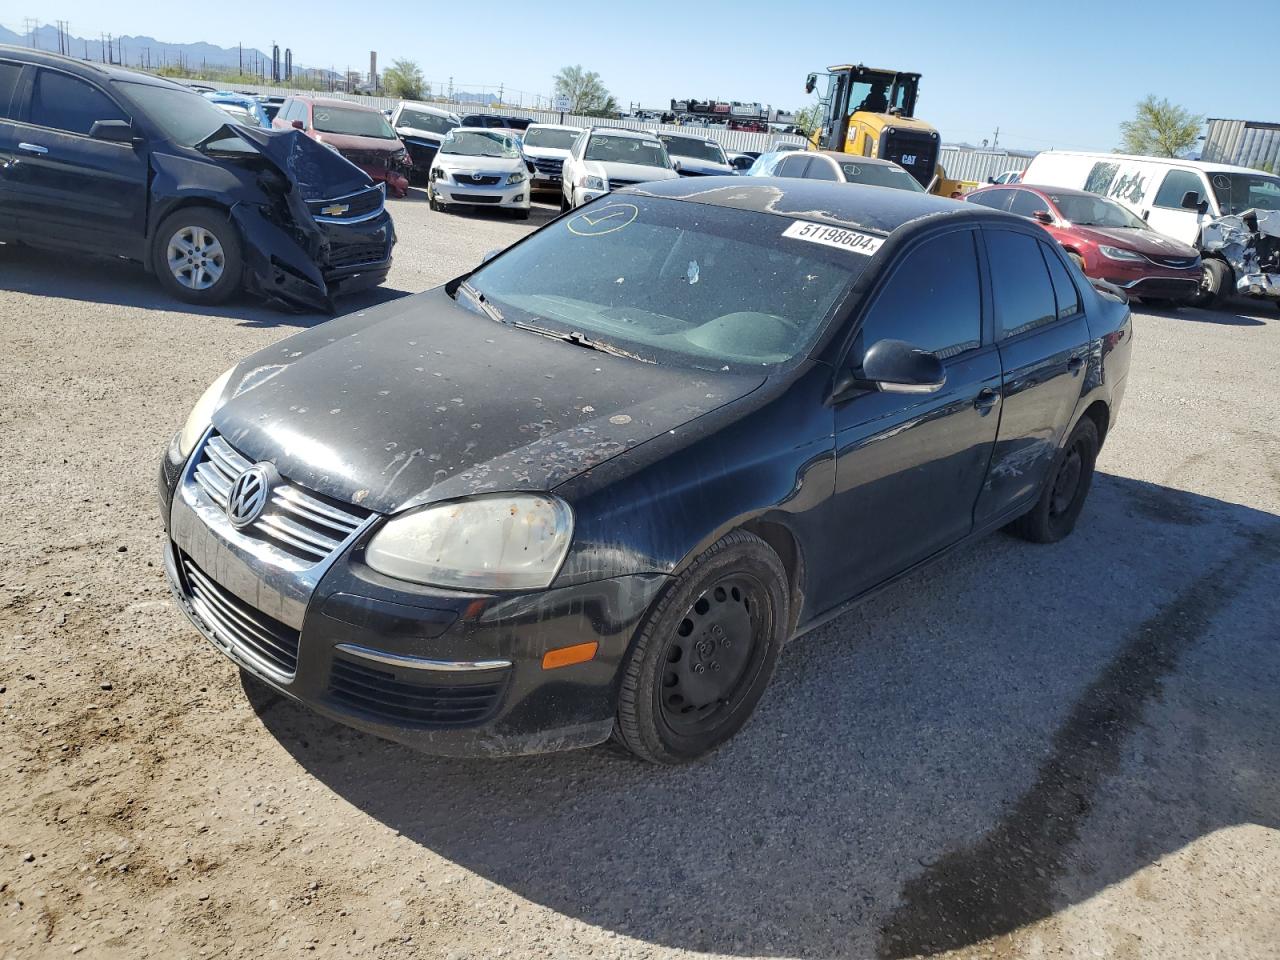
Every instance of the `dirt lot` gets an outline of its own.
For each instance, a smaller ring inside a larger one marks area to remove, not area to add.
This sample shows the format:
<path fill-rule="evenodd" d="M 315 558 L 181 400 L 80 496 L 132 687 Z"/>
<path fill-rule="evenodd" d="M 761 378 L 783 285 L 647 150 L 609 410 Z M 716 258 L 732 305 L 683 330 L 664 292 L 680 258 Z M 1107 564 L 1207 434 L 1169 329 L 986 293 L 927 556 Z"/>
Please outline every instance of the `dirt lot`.
<path fill-rule="evenodd" d="M 721 753 L 688 769 L 652 769 L 597 750 L 494 762 L 432 759 L 330 724 L 242 679 L 173 609 L 162 578 L 154 476 L 160 451 L 206 384 L 240 356 L 325 318 L 292 316 L 244 302 L 213 313 L 176 309 L 136 267 L 80 262 L 0 245 L 0 741 L 0 956 L 185 957 L 771 957 L 1040 956 L 1176 958 L 1280 957 L 1280 313 L 1268 307 L 1139 315 L 1132 381 L 1079 529 L 1066 543 L 1040 548 L 997 534 L 789 647 L 757 718 Z M 529 228 L 513 221 L 431 214 L 420 196 L 394 206 L 402 239 L 386 297 L 417 291 L 450 277 Z"/>

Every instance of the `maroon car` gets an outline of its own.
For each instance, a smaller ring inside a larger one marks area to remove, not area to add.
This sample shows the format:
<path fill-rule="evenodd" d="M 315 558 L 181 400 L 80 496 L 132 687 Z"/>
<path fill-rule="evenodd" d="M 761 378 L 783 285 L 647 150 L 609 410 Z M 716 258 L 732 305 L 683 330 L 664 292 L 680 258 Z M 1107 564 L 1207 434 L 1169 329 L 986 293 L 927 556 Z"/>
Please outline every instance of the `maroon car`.
<path fill-rule="evenodd" d="M 344 100 L 329 98 L 291 97 L 283 103 L 272 123 L 274 129 L 298 128 L 318 142 L 328 145 L 375 180 L 384 182 L 394 197 L 405 197 L 409 185 L 408 176 L 412 165 L 404 146 L 383 114 L 374 108 Z"/>
<path fill-rule="evenodd" d="M 1090 278 L 1104 279 L 1149 304 L 1168 307 L 1186 304 L 1199 291 L 1203 273 L 1198 251 L 1186 244 L 1156 232 L 1148 224 L 1117 203 L 1085 191 L 1017 184 L 979 189 L 968 194 L 965 200 L 1023 216 L 1040 222 Z"/>

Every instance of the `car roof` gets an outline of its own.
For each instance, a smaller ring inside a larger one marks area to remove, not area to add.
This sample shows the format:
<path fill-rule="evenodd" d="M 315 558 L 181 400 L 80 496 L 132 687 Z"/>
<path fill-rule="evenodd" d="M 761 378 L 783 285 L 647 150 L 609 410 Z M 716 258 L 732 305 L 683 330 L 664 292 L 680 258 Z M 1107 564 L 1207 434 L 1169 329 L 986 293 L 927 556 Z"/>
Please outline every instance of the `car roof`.
<path fill-rule="evenodd" d="M 636 194 L 709 204 L 792 218 L 817 221 L 855 229 L 869 229 L 888 234 L 910 221 L 941 217 L 953 219 L 1000 219 L 1008 222 L 1023 223 L 1023 218 L 982 206 L 896 188 L 806 179 L 726 176 L 671 179 L 622 189 L 613 195 Z"/>
<path fill-rule="evenodd" d="M 581 132 L 583 128 L 567 125 L 536 122 L 531 122 L 528 128 L 535 128 L 562 130 L 576 132 Z"/>
<path fill-rule="evenodd" d="M 637 139 L 657 140 L 657 134 L 649 132 L 620 127 L 613 127 L 602 126 L 589 128 L 592 135 L 606 135 Z"/>
<path fill-rule="evenodd" d="M 780 151 L 785 152 L 803 152 L 814 153 L 826 156 L 838 161 L 855 161 L 860 164 L 875 166 L 897 167 L 901 169 L 900 165 L 892 161 L 880 158 L 868 157 L 837 151 L 823 150 L 821 151 Z"/>
<path fill-rule="evenodd" d="M 464 124 L 454 128 L 449 133 L 478 133 L 500 136 L 515 140 L 516 134 L 508 128 L 467 126 Z"/>
<path fill-rule="evenodd" d="M 22 61 L 66 70 L 72 73 L 101 80 L 118 79 L 158 86 L 190 90 L 187 85 L 119 66 L 98 63 L 31 48 L 5 44 L 0 44 L 0 54 Z"/>
<path fill-rule="evenodd" d="M 398 102 L 397 107 L 411 107 L 417 110 L 431 113 L 446 117 L 452 117 L 457 115 L 434 105 L 418 101 L 408 100 L 402 100 Z"/>
<path fill-rule="evenodd" d="M 381 113 L 377 108 L 356 102 L 339 98 L 317 97 L 306 95 L 297 95 L 294 99 L 310 103 L 315 106 L 336 107 L 349 108 L 368 112 Z"/>
<path fill-rule="evenodd" d="M 1114 160 L 1121 160 L 1152 163 L 1174 166 L 1185 166 L 1208 172 L 1260 174 L 1266 175 L 1267 171 L 1249 167 L 1205 161 L 1123 154 L 1098 154 L 1085 151 L 1055 151 L 1043 151 L 1043 155 L 1056 156 L 1077 156 L 1109 161 Z"/>

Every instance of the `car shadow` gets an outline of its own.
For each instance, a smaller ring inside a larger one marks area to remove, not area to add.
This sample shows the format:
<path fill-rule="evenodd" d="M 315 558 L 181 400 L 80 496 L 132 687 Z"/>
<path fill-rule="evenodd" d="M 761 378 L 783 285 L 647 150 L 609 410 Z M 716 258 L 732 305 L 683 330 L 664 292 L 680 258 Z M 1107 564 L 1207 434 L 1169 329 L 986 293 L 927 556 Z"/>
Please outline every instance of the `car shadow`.
<path fill-rule="evenodd" d="M 229 318 L 249 327 L 310 327 L 342 314 L 406 296 L 412 292 L 381 286 L 338 299 L 335 315 L 319 311 L 298 311 L 243 294 L 217 306 L 204 307 L 187 304 L 167 294 L 141 265 L 129 260 L 77 255 L 75 269 L 68 272 L 64 254 L 21 245 L 7 244 L 0 246 L 0 283 L 5 289 L 36 295 L 205 317 Z"/>
<path fill-rule="evenodd" d="M 1137 312 L 1203 323 L 1232 326 L 1264 326 L 1269 322 L 1280 322 L 1280 316 L 1270 304 L 1260 304 L 1255 301 L 1236 298 L 1228 300 L 1212 308 L 1201 308 L 1184 306 L 1177 309 L 1157 308 L 1142 304 L 1133 305 Z"/>
<path fill-rule="evenodd" d="M 424 848 L 565 916 L 656 945 L 739 955 L 908 957 L 979 943 L 1078 903 L 1208 832 L 1244 821 L 1280 827 L 1277 802 L 1266 776 L 1168 807 L 1170 816 L 1143 826 L 1150 835 L 1081 872 L 1074 852 L 1089 818 L 1177 669 L 1253 577 L 1280 575 L 1280 517 L 1151 483 L 1098 474 L 1088 508 L 1071 538 L 1044 548 L 996 534 L 952 554 L 788 647 L 757 715 L 734 741 L 704 761 L 677 769 L 642 765 L 602 749 L 491 761 L 435 758 L 335 725 L 246 677 L 246 693 L 264 724 L 305 769 L 347 801 Z M 1231 736 L 1252 757 L 1227 756 L 1222 763 L 1273 772 L 1280 764 L 1268 709 L 1253 702 Z M 1143 790 L 1178 792 L 1173 773 L 1156 765 L 1142 770 Z M 1254 669 L 1277 675 L 1280 651 L 1271 643 Z"/>

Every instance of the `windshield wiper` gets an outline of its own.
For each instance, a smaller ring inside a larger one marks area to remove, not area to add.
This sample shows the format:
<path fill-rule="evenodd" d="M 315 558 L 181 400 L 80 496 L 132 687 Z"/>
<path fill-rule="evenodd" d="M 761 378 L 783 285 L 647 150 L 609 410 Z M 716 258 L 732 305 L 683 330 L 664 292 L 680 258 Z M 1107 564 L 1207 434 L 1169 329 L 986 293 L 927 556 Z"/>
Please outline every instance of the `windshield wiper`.
<path fill-rule="evenodd" d="M 510 321 L 510 325 L 548 338 L 570 343 L 574 345 L 604 353 L 648 363 L 654 363 L 655 361 L 635 354 L 610 344 L 597 340 L 589 338 L 580 331 L 571 331 L 567 333 L 563 333 L 546 328 L 520 321 Z"/>
<path fill-rule="evenodd" d="M 484 294 L 475 288 L 468 281 L 463 281 L 458 288 L 466 293 L 489 319 L 502 323 L 506 321 L 500 310 L 488 301 Z"/>

